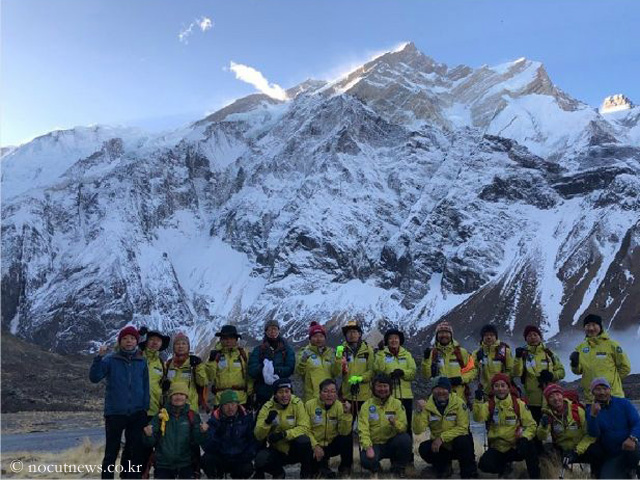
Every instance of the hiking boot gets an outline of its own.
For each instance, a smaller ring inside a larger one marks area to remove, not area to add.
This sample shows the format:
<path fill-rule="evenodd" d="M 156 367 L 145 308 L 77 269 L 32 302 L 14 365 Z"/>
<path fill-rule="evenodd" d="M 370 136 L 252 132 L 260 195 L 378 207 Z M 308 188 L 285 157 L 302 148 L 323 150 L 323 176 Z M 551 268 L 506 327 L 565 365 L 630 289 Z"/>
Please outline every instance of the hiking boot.
<path fill-rule="evenodd" d="M 453 471 L 452 465 L 448 465 L 447 467 L 442 470 L 436 470 L 438 469 L 433 470 L 435 471 L 436 478 L 443 479 L 451 478 Z"/>

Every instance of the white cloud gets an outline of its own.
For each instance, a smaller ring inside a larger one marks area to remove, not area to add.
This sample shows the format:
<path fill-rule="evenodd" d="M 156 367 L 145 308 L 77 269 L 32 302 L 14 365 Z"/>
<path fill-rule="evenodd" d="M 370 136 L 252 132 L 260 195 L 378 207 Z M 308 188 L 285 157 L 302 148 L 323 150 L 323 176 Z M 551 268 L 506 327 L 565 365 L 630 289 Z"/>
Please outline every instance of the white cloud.
<path fill-rule="evenodd" d="M 201 17 L 203 18 L 196 19 L 189 25 L 181 31 L 178 35 L 179 41 L 183 43 L 188 44 L 188 39 L 193 33 L 195 27 L 198 27 L 203 33 L 213 28 L 214 24 L 210 18 L 206 17 Z"/>
<path fill-rule="evenodd" d="M 249 66 L 238 64 L 232 61 L 231 60 L 229 69 L 235 73 L 236 78 L 252 85 L 261 92 L 273 98 L 280 100 L 287 100 L 287 95 L 284 89 L 277 84 L 269 83 L 268 81 L 261 72 Z"/>

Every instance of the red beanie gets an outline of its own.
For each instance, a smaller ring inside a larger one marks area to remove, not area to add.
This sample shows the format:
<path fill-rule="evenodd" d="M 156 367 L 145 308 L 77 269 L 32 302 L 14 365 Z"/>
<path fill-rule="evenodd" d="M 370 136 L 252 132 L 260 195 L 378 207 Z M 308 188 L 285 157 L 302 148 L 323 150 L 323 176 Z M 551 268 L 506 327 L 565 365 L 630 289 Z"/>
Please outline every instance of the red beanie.
<path fill-rule="evenodd" d="M 182 340 L 182 339 L 186 340 L 189 347 L 190 349 L 190 343 L 189 339 L 185 333 L 183 332 L 177 332 L 174 336 L 172 340 L 172 342 L 175 348 L 175 344 L 178 340 Z"/>
<path fill-rule="evenodd" d="M 551 383 L 544 389 L 543 394 L 547 402 L 552 393 L 559 393 L 564 395 L 563 389 L 558 385 L 553 383 Z"/>
<path fill-rule="evenodd" d="M 527 335 L 531 332 L 535 332 L 536 333 L 542 338 L 542 334 L 540 330 L 537 326 L 531 325 L 529 325 L 525 327 L 523 335 L 525 340 L 526 340 Z"/>
<path fill-rule="evenodd" d="M 496 382 L 501 380 L 507 383 L 507 385 L 511 386 L 511 382 L 510 378 L 507 374 L 503 373 L 496 373 L 491 379 L 491 385 L 493 386 Z"/>
<path fill-rule="evenodd" d="M 117 340 L 119 344 L 123 337 L 127 335 L 131 335 L 135 337 L 137 342 L 138 340 L 139 342 L 140 335 L 138 331 L 134 326 L 130 325 L 122 329 L 119 333 L 117 339 Z"/>
<path fill-rule="evenodd" d="M 323 326 L 314 321 L 313 320 L 310 324 L 309 329 L 309 338 L 310 338 L 317 333 L 321 333 L 322 334 L 326 337 L 326 332 Z"/>

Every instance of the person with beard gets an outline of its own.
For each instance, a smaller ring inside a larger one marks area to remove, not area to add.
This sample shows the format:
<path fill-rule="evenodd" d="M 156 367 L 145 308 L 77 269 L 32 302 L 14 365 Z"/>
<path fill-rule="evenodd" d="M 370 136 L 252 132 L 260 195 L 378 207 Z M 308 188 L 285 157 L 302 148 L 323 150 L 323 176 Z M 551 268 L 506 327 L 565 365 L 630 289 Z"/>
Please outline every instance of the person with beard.
<path fill-rule="evenodd" d="M 478 463 L 478 468 L 484 472 L 498 475 L 504 479 L 507 465 L 514 461 L 525 460 L 530 479 L 540 478 L 540 470 L 537 449 L 532 441 L 536 432 L 536 424 L 525 402 L 518 398 L 514 392 L 508 375 L 499 372 L 491 379 L 492 391 L 488 402 L 484 401 L 484 390 L 480 385 L 475 393 L 476 401 L 473 406 L 473 417 L 476 422 L 486 422 L 488 433 L 488 441 L 489 447 L 481 457 Z"/>
<path fill-rule="evenodd" d="M 558 356 L 542 343 L 542 334 L 539 328 L 533 325 L 527 325 L 524 330 L 524 336 L 527 346 L 516 348 L 516 357 L 513 370 L 513 377 L 520 377 L 524 391 L 524 395 L 528 401 L 528 405 L 534 420 L 538 423 L 542 415 L 542 408 L 544 403 L 543 390 L 549 384 L 563 379 L 565 375 L 564 367 Z"/>
<path fill-rule="evenodd" d="M 320 385 L 323 381 L 332 377 L 333 366 L 336 361 L 334 349 L 326 346 L 326 331 L 321 325 L 314 321 L 309 325 L 309 345 L 301 349 L 298 353 L 295 370 L 298 375 L 302 378 L 304 387 L 303 400 L 308 401 L 317 397 Z"/>
<path fill-rule="evenodd" d="M 263 342 L 254 348 L 249 356 L 248 372 L 254 383 L 254 390 L 256 394 L 256 401 L 257 409 L 271 399 L 274 393 L 273 385 L 275 381 L 281 378 L 288 378 L 294 373 L 295 365 L 295 355 L 293 350 L 281 336 L 279 323 L 275 320 L 270 320 L 265 323 Z"/>
<path fill-rule="evenodd" d="M 592 402 L 593 396 L 589 387 L 594 378 L 605 377 L 611 386 L 612 395 L 616 397 L 625 397 L 621 381 L 630 373 L 631 369 L 629 358 L 618 343 L 611 339 L 608 334 L 603 328 L 601 316 L 589 313 L 583 320 L 585 335 L 585 340 L 577 346 L 570 356 L 570 364 L 572 372 L 577 375 L 581 376 L 581 385 L 585 393 L 587 405 Z"/>
<path fill-rule="evenodd" d="M 419 447 L 419 453 L 425 462 L 434 466 L 436 478 L 449 478 L 452 473 L 452 459 L 459 460 L 461 478 L 477 478 L 477 468 L 475 458 L 473 437 L 470 432 L 470 416 L 466 402 L 457 395 L 451 392 L 452 387 L 448 377 L 438 377 L 433 379 L 434 383 L 431 394 L 426 401 L 422 399 L 418 400 L 413 421 L 413 432 L 417 435 L 424 433 L 428 428 L 430 432 L 430 439 L 421 443 Z"/>
<path fill-rule="evenodd" d="M 274 393 L 272 399 L 266 402 L 259 412 L 254 431 L 255 436 L 258 441 L 268 440 L 268 447 L 259 451 L 255 460 L 255 468 L 256 472 L 253 478 L 264 478 L 264 472 L 269 473 L 274 478 L 285 478 L 284 465 L 301 463 L 300 478 L 309 478 L 311 474 L 312 455 L 310 419 L 301 399 L 292 394 L 292 384 L 289 378 L 279 378 L 273 384 Z"/>
<path fill-rule="evenodd" d="M 547 386 L 543 393 L 548 405 L 543 408 L 543 413 L 537 429 L 537 438 L 541 441 L 545 441 L 551 433 L 553 449 L 564 465 L 569 465 L 575 463 L 590 463 L 593 478 L 598 478 L 604 455 L 603 450 L 594 437 L 589 436 L 584 407 L 579 404 L 565 397 L 565 393 L 559 385 L 552 383 Z"/>
<path fill-rule="evenodd" d="M 363 404 L 358 417 L 358 432 L 361 446 L 360 459 L 362 467 L 369 470 L 375 474 L 381 472 L 380 460 L 390 458 L 393 473 L 404 479 L 406 465 L 411 462 L 412 450 L 412 437 L 406 432 L 408 427 L 405 409 L 400 401 L 391 395 L 392 381 L 387 375 L 377 375 L 372 382 L 373 396 Z"/>
<path fill-rule="evenodd" d="M 127 326 L 120 331 L 117 338 L 117 350 L 113 353 L 105 356 L 107 349 L 106 345 L 101 347 L 90 368 L 89 376 L 91 383 L 97 383 L 106 378 L 104 413 L 106 437 L 105 450 L 102 466 L 102 478 L 114 478 L 115 462 L 120 448 L 122 433 L 125 433 L 126 448 L 130 453 L 130 463 L 121 465 L 128 478 L 141 478 L 145 461 L 142 435 L 143 429 L 147 423 L 147 412 L 149 408 L 149 373 L 147 363 L 138 347 L 139 333 L 135 327 Z"/>
<path fill-rule="evenodd" d="M 514 362 L 510 346 L 507 344 L 498 340 L 498 333 L 497 328 L 493 325 L 489 324 L 483 326 L 480 331 L 480 346 L 473 354 L 476 373 L 487 395 L 491 394 L 491 378 L 497 373 L 504 373 L 511 376 L 513 370 Z"/>

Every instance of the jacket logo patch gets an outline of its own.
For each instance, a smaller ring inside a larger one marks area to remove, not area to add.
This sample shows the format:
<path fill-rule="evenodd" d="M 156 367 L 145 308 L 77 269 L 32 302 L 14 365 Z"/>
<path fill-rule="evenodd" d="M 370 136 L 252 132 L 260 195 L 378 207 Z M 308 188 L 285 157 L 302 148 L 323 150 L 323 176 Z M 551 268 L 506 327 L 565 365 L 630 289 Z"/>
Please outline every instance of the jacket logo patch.
<path fill-rule="evenodd" d="M 588 347 L 584 347 L 582 350 L 583 354 L 584 352 L 585 354 L 590 352 L 590 348 Z"/>

